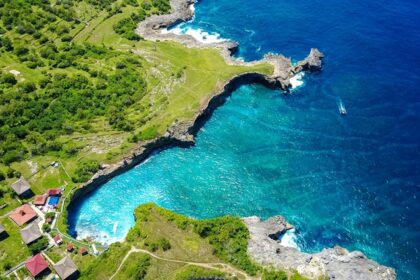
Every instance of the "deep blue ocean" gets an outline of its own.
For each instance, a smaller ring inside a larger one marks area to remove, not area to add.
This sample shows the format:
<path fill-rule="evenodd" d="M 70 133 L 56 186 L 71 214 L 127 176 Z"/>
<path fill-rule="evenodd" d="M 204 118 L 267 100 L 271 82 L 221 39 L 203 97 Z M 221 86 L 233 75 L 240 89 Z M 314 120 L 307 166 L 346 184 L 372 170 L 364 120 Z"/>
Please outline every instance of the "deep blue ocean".
<path fill-rule="evenodd" d="M 288 95 L 256 85 L 241 87 L 218 109 L 198 134 L 196 146 L 189 149 L 173 148 L 160 152 L 141 165 L 115 178 L 91 194 L 71 206 L 69 218 L 71 232 L 80 237 L 93 236 L 104 243 L 122 239 L 134 222 L 132 213 L 137 204 L 153 201 L 159 205 L 190 216 L 201 218 L 230 214 L 243 216 L 258 215 L 265 218 L 280 213 L 296 226 L 296 242 L 301 250 L 312 252 L 338 244 L 349 249 L 358 249 L 378 262 L 396 268 L 399 279 L 416 279 L 420 274 L 419 248 L 420 238 L 420 1 L 364 0 L 343 1 L 333 0 L 258 0 L 202 0 L 196 7 L 195 19 L 182 28 L 200 29 L 240 43 L 239 56 L 246 60 L 260 59 L 267 52 L 281 53 L 296 60 L 304 58 L 312 47 L 317 47 L 326 54 L 324 69 L 320 73 L 304 75 L 304 84 Z M 346 105 L 348 116 L 340 116 L 336 105 L 340 99 Z"/>

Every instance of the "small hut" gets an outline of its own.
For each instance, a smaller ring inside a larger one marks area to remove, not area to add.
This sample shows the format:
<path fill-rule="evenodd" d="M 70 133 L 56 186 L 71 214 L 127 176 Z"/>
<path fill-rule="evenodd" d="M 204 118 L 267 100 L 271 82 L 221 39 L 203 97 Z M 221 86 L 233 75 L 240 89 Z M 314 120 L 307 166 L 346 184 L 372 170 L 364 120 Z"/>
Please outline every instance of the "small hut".
<path fill-rule="evenodd" d="M 88 250 L 84 247 L 81 247 L 79 250 L 79 252 L 82 256 L 88 254 Z"/>
<path fill-rule="evenodd" d="M 54 235 L 53 241 L 54 239 L 54 242 L 58 245 L 62 244 L 63 241 L 60 235 L 59 234 L 55 236 Z"/>
<path fill-rule="evenodd" d="M 72 252 L 74 249 L 74 248 L 73 244 L 69 243 L 70 244 L 67 244 L 66 248 L 68 252 Z"/>

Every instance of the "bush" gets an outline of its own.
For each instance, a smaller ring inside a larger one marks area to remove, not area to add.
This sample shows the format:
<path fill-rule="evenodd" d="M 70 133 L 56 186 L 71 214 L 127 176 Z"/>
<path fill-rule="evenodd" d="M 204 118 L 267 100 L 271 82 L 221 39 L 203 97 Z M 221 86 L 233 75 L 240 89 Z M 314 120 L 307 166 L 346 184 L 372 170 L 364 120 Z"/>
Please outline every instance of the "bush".
<path fill-rule="evenodd" d="M 262 277 L 263 280 L 286 280 L 288 279 L 287 275 L 284 271 L 280 271 L 270 270 L 264 269 Z"/>
<path fill-rule="evenodd" d="M 51 218 L 52 220 L 55 216 L 55 213 L 53 212 L 47 212 L 45 215 L 45 219 Z"/>
<path fill-rule="evenodd" d="M 44 223 L 42 227 L 43 231 L 48 232 L 52 231 L 51 230 L 51 226 L 47 223 Z"/>
<path fill-rule="evenodd" d="M 214 251 L 214 254 L 223 260 L 233 264 L 234 265 L 239 267 L 251 275 L 255 275 L 259 269 L 257 265 L 253 263 L 247 254 L 247 249 L 249 237 L 249 233 L 247 228 L 240 218 L 229 216 L 205 220 L 196 220 L 194 226 L 194 231 L 199 234 L 202 238 L 206 238 L 212 246 Z"/>
<path fill-rule="evenodd" d="M 169 241 L 165 238 L 160 238 L 158 242 L 159 246 L 163 251 L 167 251 L 167 250 L 171 249 L 171 245 Z"/>
<path fill-rule="evenodd" d="M 39 239 L 33 243 L 29 245 L 29 249 L 32 255 L 33 255 L 41 251 L 47 247 L 48 245 L 48 238 L 44 236 L 40 239 Z"/>
<path fill-rule="evenodd" d="M 0 171 L 0 181 L 2 181 L 6 179 L 6 174 L 5 176 L 4 172 Z"/>
<path fill-rule="evenodd" d="M 88 160 L 90 161 L 85 161 L 79 164 L 77 168 L 76 169 L 75 174 L 72 178 L 73 182 L 78 183 L 80 183 L 88 181 L 92 176 L 95 173 L 100 169 L 100 165 L 98 161 L 94 160 Z"/>
<path fill-rule="evenodd" d="M 0 83 L 5 84 L 14 85 L 18 82 L 17 81 L 14 75 L 10 73 L 5 73 L 0 76 Z"/>
<path fill-rule="evenodd" d="M 225 274 L 219 271 L 215 270 L 205 269 L 200 267 L 192 266 L 185 266 L 185 267 L 178 271 L 175 276 L 174 280 L 183 280 L 204 279 L 224 279 L 225 275 Z"/>

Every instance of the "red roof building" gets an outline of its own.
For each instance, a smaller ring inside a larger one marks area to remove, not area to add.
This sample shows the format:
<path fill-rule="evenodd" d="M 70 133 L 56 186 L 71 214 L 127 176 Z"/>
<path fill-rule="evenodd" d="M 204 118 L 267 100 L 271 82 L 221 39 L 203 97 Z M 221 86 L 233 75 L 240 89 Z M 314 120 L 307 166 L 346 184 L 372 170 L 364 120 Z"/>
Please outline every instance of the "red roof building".
<path fill-rule="evenodd" d="M 36 196 L 35 196 L 33 204 L 38 206 L 42 206 L 45 205 L 46 201 L 48 196 L 46 195 L 38 195 Z"/>
<path fill-rule="evenodd" d="M 25 266 L 34 277 L 38 275 L 47 269 L 49 265 L 48 263 L 39 252 L 38 254 L 34 256 L 26 261 L 25 262 Z"/>
<path fill-rule="evenodd" d="M 53 239 L 56 244 L 61 244 L 62 243 L 62 239 L 60 235 L 56 235 Z"/>
<path fill-rule="evenodd" d="M 72 244 L 70 243 L 66 245 L 68 246 L 66 247 L 68 252 L 72 252 L 74 248 Z"/>
<path fill-rule="evenodd" d="M 37 217 L 37 215 L 35 211 L 27 204 L 25 204 L 15 209 L 9 216 L 16 224 L 20 226 L 32 220 Z"/>
<path fill-rule="evenodd" d="M 61 195 L 61 189 L 57 188 L 58 189 L 49 189 L 48 191 L 48 195 L 51 196 L 57 196 Z"/>
<path fill-rule="evenodd" d="M 86 248 L 82 247 L 79 249 L 79 253 L 82 255 L 86 255 L 88 252 L 88 250 Z"/>

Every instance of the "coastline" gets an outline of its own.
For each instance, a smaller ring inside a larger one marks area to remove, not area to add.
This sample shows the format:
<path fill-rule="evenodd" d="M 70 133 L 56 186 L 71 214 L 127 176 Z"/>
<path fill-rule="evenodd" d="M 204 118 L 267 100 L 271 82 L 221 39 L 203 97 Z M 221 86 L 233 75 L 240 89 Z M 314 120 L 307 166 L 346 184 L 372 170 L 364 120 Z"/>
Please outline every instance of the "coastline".
<path fill-rule="evenodd" d="M 215 91 L 200 109 L 194 118 L 189 121 L 177 123 L 170 127 L 165 135 L 153 140 L 139 143 L 132 153 L 121 161 L 115 164 L 107 166 L 94 175 L 89 181 L 75 191 L 71 198 L 71 203 L 76 200 L 99 187 L 114 177 L 119 175 L 144 161 L 155 151 L 170 148 L 174 146 L 187 147 L 194 145 L 194 139 L 200 129 L 211 116 L 215 109 L 222 105 L 231 94 L 239 87 L 243 85 L 257 83 L 273 89 L 281 89 L 287 91 L 290 87 L 290 79 L 295 75 L 304 71 L 318 71 L 322 65 L 323 54 L 316 49 L 312 49 L 307 57 L 293 66 L 290 59 L 281 55 L 267 54 L 262 60 L 250 62 L 244 62 L 233 57 L 239 46 L 236 42 L 226 41 L 209 44 L 204 44 L 197 41 L 190 35 L 178 35 L 171 33 L 162 33 L 162 28 L 168 28 L 191 19 L 193 15 L 193 9 L 189 8 L 197 1 L 193 0 L 171 0 L 171 6 L 175 9 L 168 15 L 153 16 L 140 23 L 137 29 L 138 34 L 147 40 L 155 41 L 164 40 L 170 40 L 178 42 L 188 47 L 211 48 L 219 49 L 228 63 L 239 65 L 251 65 L 255 63 L 267 62 L 274 66 L 274 75 L 267 76 L 256 73 L 248 73 L 236 76 Z M 366 266 L 371 277 L 367 278 L 363 274 L 360 279 L 396 279 L 394 270 L 381 266 L 365 257 L 362 253 L 357 251 L 349 253 L 344 248 L 338 247 L 331 249 L 326 249 L 316 254 L 297 253 L 290 248 L 279 245 L 287 252 L 293 252 L 288 255 L 288 259 L 292 258 L 294 264 L 283 265 L 308 275 L 316 275 L 320 271 L 324 273 L 331 272 L 339 279 L 354 279 L 352 278 L 341 278 L 337 273 L 338 268 L 342 271 L 343 267 L 333 268 L 330 272 L 325 266 L 321 265 L 317 255 L 321 255 L 320 259 L 326 265 L 335 263 L 330 260 L 325 262 L 323 256 L 330 259 L 334 256 L 347 256 L 351 259 L 339 258 L 340 264 L 347 264 L 349 271 L 353 271 L 355 266 L 359 267 L 362 262 Z M 251 232 L 251 238 L 249 248 L 250 255 L 256 260 L 263 263 L 279 267 L 278 263 L 266 261 L 259 259 L 257 250 L 252 249 L 261 246 L 260 239 L 253 239 L 252 224 L 244 220 Z M 280 254 L 272 250 L 277 245 L 268 242 L 266 247 L 271 253 Z M 373 271 L 369 270 L 376 265 L 377 270 Z M 315 259 L 319 268 L 314 268 Z M 360 262 L 353 262 L 353 260 L 360 260 Z M 318 269 L 315 273 L 313 269 Z"/>
<path fill-rule="evenodd" d="M 288 92 L 291 86 L 290 79 L 295 75 L 303 71 L 315 72 L 321 70 L 324 54 L 315 48 L 311 49 L 307 57 L 293 65 L 291 59 L 284 56 L 270 53 L 266 54 L 262 60 L 247 62 L 232 57 L 240 45 L 236 42 L 226 41 L 210 44 L 204 44 L 197 41 L 190 35 L 176 35 L 172 33 L 161 33 L 162 28 L 170 27 L 189 20 L 193 17 L 194 9 L 190 8 L 197 0 L 171 0 L 172 10 L 170 14 L 152 16 L 139 23 L 136 32 L 146 40 L 154 41 L 165 40 L 175 41 L 191 48 L 217 48 L 229 64 L 248 66 L 258 63 L 270 63 L 274 69 L 273 74 L 269 76 L 251 72 L 236 76 L 214 91 L 206 101 L 192 120 L 173 124 L 164 135 L 152 140 L 138 143 L 131 153 L 115 164 L 105 166 L 88 181 L 75 191 L 70 200 L 70 204 L 115 177 L 139 164 L 149 157 L 154 151 L 161 150 L 175 146 L 189 147 L 195 144 L 194 139 L 199 130 L 209 118 L 215 109 L 224 103 L 226 99 L 234 90 L 243 85 L 258 83 L 271 89 L 279 89 Z"/>

